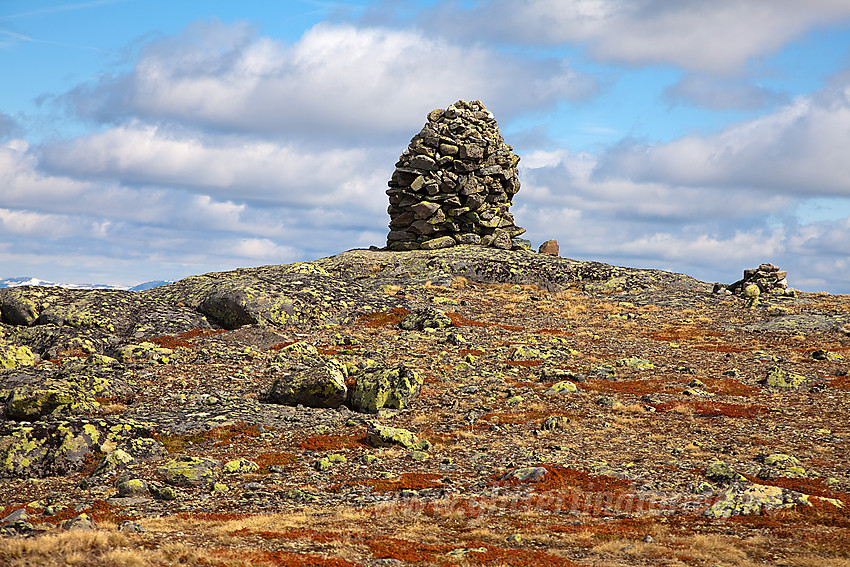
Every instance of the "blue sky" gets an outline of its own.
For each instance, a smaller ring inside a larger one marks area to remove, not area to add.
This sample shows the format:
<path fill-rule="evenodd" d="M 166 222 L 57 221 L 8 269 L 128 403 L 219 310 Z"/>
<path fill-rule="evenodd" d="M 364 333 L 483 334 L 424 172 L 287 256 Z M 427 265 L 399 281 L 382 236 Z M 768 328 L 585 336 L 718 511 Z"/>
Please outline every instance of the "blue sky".
<path fill-rule="evenodd" d="M 30 276 L 69 283 L 101 282 L 122 285 L 249 266 L 306 260 L 385 242 L 388 220 L 384 190 L 397 158 L 429 113 L 461 99 L 480 100 L 495 114 L 503 135 L 521 157 L 521 186 L 512 210 L 534 245 L 556 237 L 563 256 L 687 273 L 703 280 L 731 283 L 746 268 L 770 261 L 789 271 L 790 284 L 803 290 L 850 293 L 850 2 L 843 0 L 595 0 L 385 1 L 331 2 L 311 1 L 3 0 L 0 9 L 0 277 Z"/>

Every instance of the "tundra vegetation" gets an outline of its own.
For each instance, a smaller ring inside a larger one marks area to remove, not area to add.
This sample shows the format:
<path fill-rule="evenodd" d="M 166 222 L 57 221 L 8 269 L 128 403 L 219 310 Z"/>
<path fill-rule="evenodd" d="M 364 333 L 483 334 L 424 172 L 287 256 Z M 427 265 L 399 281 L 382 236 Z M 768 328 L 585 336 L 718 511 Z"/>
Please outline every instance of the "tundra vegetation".
<path fill-rule="evenodd" d="M 445 249 L 389 252 L 359 249 L 312 262 L 201 275 L 140 293 L 29 287 L 0 290 L 0 399 L 4 400 L 0 432 L 0 565 L 218 565 L 273 566 L 316 565 L 737 565 L 850 566 L 850 376 L 850 296 L 766 291 L 755 302 L 684 275 L 611 266 L 525 251 L 463 245 Z"/>

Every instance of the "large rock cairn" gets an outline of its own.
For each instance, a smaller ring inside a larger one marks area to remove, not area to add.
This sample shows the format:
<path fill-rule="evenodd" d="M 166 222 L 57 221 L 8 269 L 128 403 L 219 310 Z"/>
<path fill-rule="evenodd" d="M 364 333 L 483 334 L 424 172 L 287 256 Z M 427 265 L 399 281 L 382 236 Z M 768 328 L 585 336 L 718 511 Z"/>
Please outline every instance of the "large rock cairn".
<path fill-rule="evenodd" d="M 445 248 L 460 244 L 477 244 L 505 249 L 526 249 L 529 243 L 517 237 L 526 231 L 516 226 L 509 210 L 513 197 L 520 189 L 517 166 L 520 159 L 500 135 L 494 116 L 478 101 L 468 102 L 461 100 L 443 110 L 439 109 L 429 112 L 428 121 L 402 154 L 388 185 L 390 223 L 387 246 L 391 250 L 405 250 Z"/>

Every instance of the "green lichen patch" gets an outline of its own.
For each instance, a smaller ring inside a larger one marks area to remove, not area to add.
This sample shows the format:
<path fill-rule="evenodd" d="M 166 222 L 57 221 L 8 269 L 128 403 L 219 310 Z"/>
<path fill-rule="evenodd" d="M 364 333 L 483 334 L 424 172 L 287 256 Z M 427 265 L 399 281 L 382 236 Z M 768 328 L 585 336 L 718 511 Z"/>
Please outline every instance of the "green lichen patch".
<path fill-rule="evenodd" d="M 420 375 L 403 365 L 399 365 L 394 368 L 367 368 L 356 375 L 354 387 L 350 393 L 349 400 L 351 407 L 357 411 L 368 413 L 376 413 L 382 408 L 405 409 L 419 394 L 424 381 Z"/>
<path fill-rule="evenodd" d="M 797 389 L 806 383 L 808 379 L 804 375 L 782 369 L 778 367 L 773 367 L 768 372 L 766 376 L 762 381 L 764 385 L 770 388 L 783 389 Z"/>
<path fill-rule="evenodd" d="M 54 419 L 25 424 L 19 424 L 12 422 L 0 423 L 0 476 L 34 478 L 72 473 L 94 466 L 92 460 L 119 446 L 124 446 L 134 438 L 151 436 L 148 428 L 133 422 L 124 422 L 106 418 L 95 420 L 78 419 L 58 420 Z"/>
<path fill-rule="evenodd" d="M 186 487 L 205 485 L 210 485 L 216 482 L 218 478 L 218 473 L 221 468 L 221 461 L 209 458 L 188 456 L 180 456 L 160 466 L 159 471 L 163 476 L 165 482 L 173 486 Z"/>

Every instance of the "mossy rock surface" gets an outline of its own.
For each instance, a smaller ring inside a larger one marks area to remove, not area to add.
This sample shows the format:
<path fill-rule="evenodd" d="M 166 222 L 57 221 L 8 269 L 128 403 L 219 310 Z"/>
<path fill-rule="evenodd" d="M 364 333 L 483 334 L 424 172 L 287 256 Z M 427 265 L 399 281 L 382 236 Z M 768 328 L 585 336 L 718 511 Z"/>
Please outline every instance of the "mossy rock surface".
<path fill-rule="evenodd" d="M 53 419 L 30 423 L 0 422 L 0 476 L 11 477 L 37 478 L 74 473 L 95 465 L 99 455 L 107 453 L 118 447 L 126 447 L 132 438 L 150 437 L 151 431 L 147 426 L 130 421 L 105 418 L 101 419 Z"/>
<path fill-rule="evenodd" d="M 405 409 L 419 395 L 424 381 L 422 377 L 412 370 L 401 365 L 391 368 L 368 368 L 360 372 L 355 379 L 355 385 L 350 393 L 349 400 L 351 407 L 357 411 L 368 413 L 376 413 L 382 408 Z"/>

